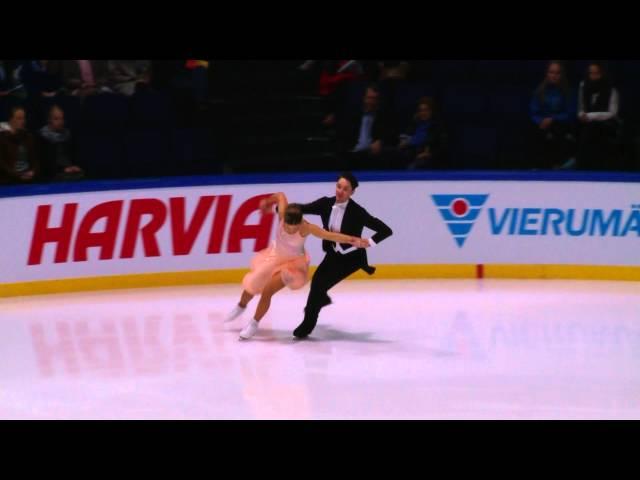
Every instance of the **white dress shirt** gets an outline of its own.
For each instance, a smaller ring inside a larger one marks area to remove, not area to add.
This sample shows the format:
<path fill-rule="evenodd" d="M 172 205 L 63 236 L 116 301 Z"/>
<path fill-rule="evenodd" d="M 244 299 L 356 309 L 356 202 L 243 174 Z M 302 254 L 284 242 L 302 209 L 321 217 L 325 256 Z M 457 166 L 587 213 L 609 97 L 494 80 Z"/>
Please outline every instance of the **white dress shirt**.
<path fill-rule="evenodd" d="M 336 203 L 332 206 L 332 210 L 328 224 L 330 232 L 341 233 L 341 227 L 344 216 L 349 200 L 345 202 L 341 203 Z M 338 253 L 345 254 L 352 252 L 358 248 L 354 246 L 345 249 L 347 250 L 343 249 L 340 243 L 334 243 L 333 249 Z M 372 239 L 368 239 L 370 246 L 376 246 Z"/>

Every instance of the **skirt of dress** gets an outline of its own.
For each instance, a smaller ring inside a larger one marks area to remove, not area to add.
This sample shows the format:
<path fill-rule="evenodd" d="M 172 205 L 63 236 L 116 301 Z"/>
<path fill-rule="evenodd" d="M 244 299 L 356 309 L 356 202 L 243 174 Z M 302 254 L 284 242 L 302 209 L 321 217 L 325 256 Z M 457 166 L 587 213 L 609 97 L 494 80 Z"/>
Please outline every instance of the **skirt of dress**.
<path fill-rule="evenodd" d="M 278 255 L 270 247 L 257 253 L 251 261 L 250 268 L 250 272 L 245 275 L 242 282 L 244 290 L 253 295 L 260 294 L 264 288 L 269 282 L 274 274 L 279 273 L 285 286 L 293 290 L 301 288 L 307 283 L 310 259 L 307 253 L 301 256 L 289 257 Z"/>

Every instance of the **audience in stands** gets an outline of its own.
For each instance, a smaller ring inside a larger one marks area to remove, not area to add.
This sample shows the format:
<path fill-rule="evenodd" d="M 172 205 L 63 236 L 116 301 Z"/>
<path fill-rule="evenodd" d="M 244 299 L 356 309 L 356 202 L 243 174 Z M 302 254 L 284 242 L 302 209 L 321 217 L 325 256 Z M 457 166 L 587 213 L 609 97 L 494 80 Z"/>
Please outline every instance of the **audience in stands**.
<path fill-rule="evenodd" d="M 533 123 L 531 147 L 533 156 L 533 167 L 546 169 L 566 167 L 575 161 L 576 137 L 575 127 L 576 107 L 575 96 L 570 89 L 564 65 L 561 61 L 551 61 L 548 66 L 545 78 L 536 90 L 530 104 L 530 117 Z"/>
<path fill-rule="evenodd" d="M 25 107 L 28 113 L 28 119 L 27 128 L 31 131 L 36 131 L 42 126 L 45 121 L 45 113 L 48 107 L 49 102 L 62 92 L 62 81 L 56 73 L 51 71 L 51 62 L 47 60 L 26 60 L 20 65 L 18 73 L 19 81 L 23 83 L 28 97 L 22 103 Z"/>
<path fill-rule="evenodd" d="M 147 60 L 1 60 L 0 65 L 0 121 L 9 119 L 0 125 L 0 183 L 28 183 L 38 179 L 45 181 L 81 179 L 85 176 L 74 160 L 76 138 L 81 152 L 86 152 L 88 131 L 80 127 L 73 137 L 65 123 L 65 114 L 81 127 L 89 114 L 78 99 L 110 90 L 128 98 L 153 82 L 179 93 L 171 96 L 173 114 L 182 107 L 190 115 L 196 105 L 206 105 L 210 62 L 203 60 L 185 60 L 154 62 Z M 337 144 L 336 151 L 341 167 L 355 170 L 396 168 L 419 169 L 445 168 L 466 154 L 467 148 L 451 149 L 456 155 L 449 159 L 448 137 L 434 110 L 434 99 L 430 97 L 417 98 L 431 90 L 421 87 L 434 79 L 425 74 L 417 81 L 413 72 L 420 62 L 339 60 L 315 62 L 314 83 L 320 73 L 319 94 L 325 99 L 324 110 L 309 112 L 316 126 L 315 115 L 324 114 L 324 124 L 335 128 Z M 619 115 L 620 95 L 603 63 L 589 62 L 585 77 L 573 92 L 563 62 L 553 61 L 548 64 L 545 77 L 530 100 L 531 143 L 525 147 L 517 137 L 525 132 L 517 122 L 527 123 L 527 93 L 521 95 L 517 87 L 501 97 L 499 86 L 487 96 L 492 113 L 500 112 L 501 145 L 506 145 L 504 159 L 526 151 L 531 153 L 529 168 L 577 168 L 587 170 L 617 170 L 621 159 L 634 169 L 640 168 L 640 141 L 628 138 L 634 127 L 632 112 L 635 96 L 623 89 L 625 106 L 632 105 L 626 114 L 625 137 Z M 190 138 L 202 138 L 180 128 L 194 128 L 186 121 L 187 127 L 161 126 L 163 134 L 168 130 L 173 136 L 170 141 L 186 155 L 195 155 Z M 398 128 L 404 128 L 407 111 L 417 99 L 417 108 L 413 121 L 398 141 Z M 100 118 L 101 107 L 106 113 L 111 104 L 107 101 L 91 103 L 94 118 Z M 151 94 L 141 108 L 155 113 L 156 101 Z M 355 109 L 367 79 L 376 84 L 366 89 L 361 107 Z M 633 61 L 620 64 L 626 73 L 633 78 Z M 124 99 L 113 97 L 124 105 L 117 115 L 128 112 Z M 115 132 L 106 142 L 121 141 Z M 454 123 L 457 117 L 452 113 L 449 122 Z M 462 134 L 460 141 L 471 141 Z M 460 127 L 463 131 L 468 125 L 463 122 Z M 393 108 L 394 101 L 403 108 Z"/>
<path fill-rule="evenodd" d="M 408 131 L 401 138 L 398 148 L 400 154 L 399 159 L 402 166 L 410 170 L 419 169 L 426 169 L 443 168 L 445 164 L 446 137 L 441 122 L 434 116 L 434 100 L 430 97 L 423 97 L 418 102 L 417 111 Z"/>
<path fill-rule="evenodd" d="M 149 86 L 151 82 L 151 60 L 109 60 L 108 65 L 109 77 L 111 86 L 114 92 L 127 96 L 131 96 L 139 89 L 143 89 Z"/>
<path fill-rule="evenodd" d="M 59 106 L 55 105 L 50 108 L 48 116 L 48 123 L 39 132 L 42 173 L 43 180 L 78 180 L 84 177 L 84 173 L 82 169 L 75 165 L 70 131 L 65 127 L 64 118 L 64 112 Z"/>
<path fill-rule="evenodd" d="M 580 83 L 578 99 L 578 117 L 580 125 L 579 143 L 577 161 L 578 168 L 588 170 L 599 170 L 611 168 L 615 161 L 617 142 L 620 135 L 620 121 L 617 115 L 619 107 L 619 95 L 603 65 L 598 62 L 590 62 L 585 79 Z"/>
<path fill-rule="evenodd" d="M 25 129 L 26 121 L 26 114 L 23 107 L 13 107 L 10 113 L 8 122 L 0 123 L 0 183 L 28 183 L 36 179 L 39 172 L 39 163 L 37 155 L 34 136 Z"/>
<path fill-rule="evenodd" d="M 109 78 L 108 61 L 104 60 L 61 60 L 57 61 L 52 61 L 51 72 L 59 76 L 66 91 L 70 95 L 81 97 L 85 97 L 108 91 L 109 91 Z"/>

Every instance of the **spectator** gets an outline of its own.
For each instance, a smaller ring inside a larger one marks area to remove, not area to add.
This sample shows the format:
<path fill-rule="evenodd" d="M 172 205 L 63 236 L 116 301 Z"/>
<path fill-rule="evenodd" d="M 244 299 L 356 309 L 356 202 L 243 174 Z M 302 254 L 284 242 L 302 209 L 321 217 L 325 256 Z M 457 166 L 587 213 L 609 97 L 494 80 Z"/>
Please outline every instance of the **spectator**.
<path fill-rule="evenodd" d="M 341 155 L 350 169 L 367 169 L 386 168 L 388 163 L 392 136 L 391 125 L 388 117 L 381 105 L 380 93 L 377 87 L 370 86 L 366 90 L 361 111 L 356 114 L 345 114 L 342 120 L 338 117 L 338 147 Z"/>
<path fill-rule="evenodd" d="M 564 65 L 558 61 L 551 61 L 548 66 L 545 79 L 536 90 L 530 104 L 530 117 L 533 123 L 532 136 L 532 150 L 534 157 L 534 166 L 542 168 L 559 168 L 575 162 L 574 158 L 576 142 L 575 131 L 575 121 L 576 111 L 575 98 L 569 88 Z"/>
<path fill-rule="evenodd" d="M 206 110 L 209 106 L 207 102 L 209 95 L 209 72 L 210 62 L 203 60 L 180 60 L 178 61 L 169 61 L 160 67 L 160 75 L 165 77 L 166 88 L 171 91 L 177 111 L 186 118 L 192 118 L 193 113 L 197 110 Z M 155 81 L 156 85 L 164 83 Z M 156 77 L 155 73 L 158 69 L 154 69 L 154 77 Z"/>
<path fill-rule="evenodd" d="M 52 62 L 51 72 L 60 76 L 63 86 L 71 95 L 83 97 L 109 91 L 108 62 L 104 60 L 61 60 Z"/>
<path fill-rule="evenodd" d="M 45 113 L 50 102 L 62 89 L 62 83 L 59 77 L 50 70 L 51 63 L 47 60 L 26 60 L 20 65 L 19 69 L 18 78 L 23 84 L 28 97 L 23 103 L 29 113 L 28 118 L 27 129 L 31 131 L 37 131 L 45 122 Z"/>
<path fill-rule="evenodd" d="M 352 60 L 342 60 L 338 61 L 325 61 L 320 75 L 318 92 L 325 100 L 325 106 L 326 113 L 322 123 L 328 127 L 334 126 L 336 119 L 336 113 L 345 101 L 345 92 L 347 85 L 351 82 L 362 78 L 362 68 L 359 62 Z"/>
<path fill-rule="evenodd" d="M 412 123 L 406 135 L 401 135 L 401 140 L 398 148 L 401 160 L 406 167 L 411 170 L 421 168 L 440 168 L 444 166 L 444 153 L 446 138 L 441 123 L 434 116 L 434 103 L 431 97 L 423 97 L 418 102 L 417 110 Z"/>
<path fill-rule="evenodd" d="M 115 92 L 126 96 L 132 96 L 138 88 L 145 88 L 151 83 L 151 60 L 109 60 L 108 67 L 111 83 Z"/>
<path fill-rule="evenodd" d="M 26 117 L 24 107 L 14 107 L 11 111 L 8 122 L 0 123 L 0 183 L 27 183 L 31 182 L 36 178 L 39 171 L 39 163 L 35 151 L 35 144 L 33 135 L 25 129 Z"/>
<path fill-rule="evenodd" d="M 612 161 L 615 154 L 615 142 L 620 133 L 620 122 L 617 116 L 619 105 L 619 95 L 603 65 L 598 62 L 591 62 L 588 67 L 586 79 L 582 81 L 579 88 L 578 105 L 578 118 L 581 123 L 577 162 L 578 168 L 590 170 L 595 169 L 602 169 Z"/>
<path fill-rule="evenodd" d="M 205 103 L 208 98 L 208 87 L 209 79 L 208 81 L 209 61 L 205 60 L 186 60 L 185 68 L 191 72 L 191 83 L 196 104 L 201 108 L 205 108 Z"/>
<path fill-rule="evenodd" d="M 84 177 L 84 171 L 74 164 L 71 138 L 71 134 L 64 124 L 64 112 L 59 106 L 55 105 L 49 110 L 48 119 L 48 124 L 43 127 L 40 131 L 40 139 L 42 166 L 42 176 L 48 180 L 77 180 Z"/>

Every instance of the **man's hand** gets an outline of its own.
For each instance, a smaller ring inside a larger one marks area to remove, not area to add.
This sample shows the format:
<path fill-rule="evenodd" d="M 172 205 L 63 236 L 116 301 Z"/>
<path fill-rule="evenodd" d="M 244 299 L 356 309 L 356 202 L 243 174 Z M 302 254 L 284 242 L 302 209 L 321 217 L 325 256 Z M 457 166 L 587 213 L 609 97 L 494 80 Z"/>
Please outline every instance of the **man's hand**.
<path fill-rule="evenodd" d="M 370 150 L 373 155 L 378 155 L 381 153 L 382 149 L 382 143 L 379 139 L 371 144 Z"/>
<path fill-rule="evenodd" d="M 358 248 L 368 248 L 370 245 L 368 240 L 356 237 L 351 237 L 350 241 L 348 243 Z"/>

